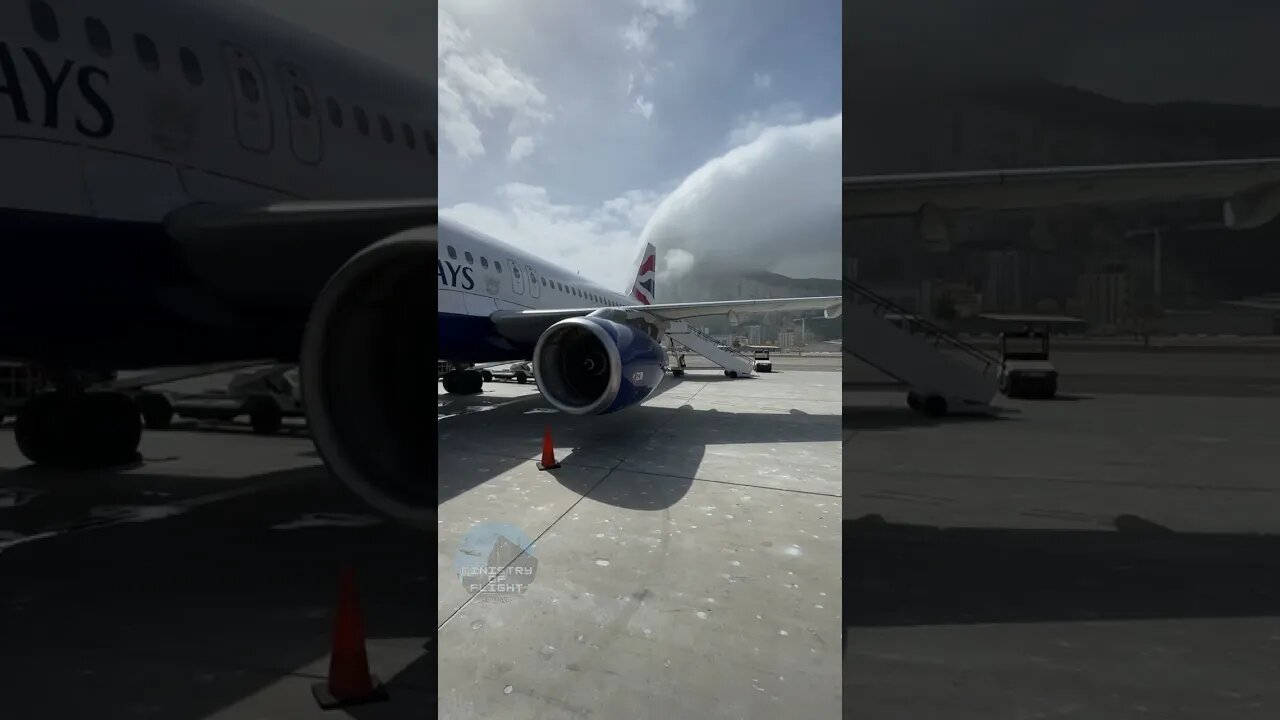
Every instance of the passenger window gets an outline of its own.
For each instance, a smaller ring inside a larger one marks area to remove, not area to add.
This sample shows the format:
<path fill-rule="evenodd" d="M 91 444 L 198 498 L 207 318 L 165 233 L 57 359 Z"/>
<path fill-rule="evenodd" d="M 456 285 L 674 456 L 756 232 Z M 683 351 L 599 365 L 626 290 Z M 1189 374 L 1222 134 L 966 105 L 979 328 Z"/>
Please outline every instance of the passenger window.
<path fill-rule="evenodd" d="M 337 128 L 343 128 L 344 120 L 342 109 L 339 103 L 333 98 L 329 98 L 327 103 L 330 121 L 333 126 Z"/>
<path fill-rule="evenodd" d="M 416 149 L 417 143 L 415 134 L 411 126 L 406 122 L 402 127 L 403 135 L 405 142 L 410 149 Z"/>
<path fill-rule="evenodd" d="M 467 264 L 473 264 L 474 259 L 472 254 L 469 250 L 464 253 L 464 257 Z"/>
<path fill-rule="evenodd" d="M 543 286 L 547 286 L 547 282 L 544 276 L 543 278 L 542 278 L 540 278 L 542 287 Z"/>
<path fill-rule="evenodd" d="M 357 126 L 358 131 L 365 136 L 369 135 L 370 128 L 368 116 L 363 108 L 356 106 L 353 111 Z"/>
<path fill-rule="evenodd" d="M 437 149 L 435 139 L 429 131 L 425 131 L 423 133 L 425 144 L 427 148 L 433 156 L 437 154 Z"/>
<path fill-rule="evenodd" d="M 489 263 L 486 257 L 482 256 L 480 260 L 482 268 L 488 269 Z"/>
<path fill-rule="evenodd" d="M 197 57 L 194 52 L 187 48 L 183 48 L 180 52 L 180 60 L 184 76 L 191 85 L 195 86 L 199 86 L 203 85 L 204 79 L 202 68 Z"/>
<path fill-rule="evenodd" d="M 455 260 L 457 259 L 457 254 L 455 248 L 452 246 L 447 246 L 447 252 L 450 259 Z"/>
<path fill-rule="evenodd" d="M 518 266 L 512 266 L 513 274 L 515 278 L 519 279 L 521 276 Z"/>
<path fill-rule="evenodd" d="M 497 261 L 494 261 L 494 267 L 497 272 L 500 273 L 502 272 L 501 264 Z"/>
<path fill-rule="evenodd" d="M 311 101 L 306 91 L 300 86 L 295 86 L 293 89 L 294 102 L 299 116 L 303 119 L 310 119 L 312 112 L 312 106 Z"/>
<path fill-rule="evenodd" d="M 98 18 L 90 17 L 85 20 L 86 35 L 91 48 L 99 57 L 107 58 L 112 55 L 113 49 L 111 35 L 102 21 Z"/>
<path fill-rule="evenodd" d="M 56 14 L 51 6 L 42 0 L 31 0 L 29 8 L 34 28 L 39 36 L 47 42 L 54 43 L 60 39 L 60 30 Z"/>
<path fill-rule="evenodd" d="M 135 46 L 138 58 L 142 66 L 147 70 L 153 72 L 159 71 L 160 67 L 159 54 L 156 44 L 148 37 L 138 33 L 135 37 Z M 251 101 L 256 103 L 256 82 L 254 82 L 255 96 Z"/>
<path fill-rule="evenodd" d="M 384 141 L 388 143 L 393 143 L 395 138 L 391 123 L 386 116 L 380 116 L 379 119 L 382 133 Z"/>
<path fill-rule="evenodd" d="M 252 73 L 246 68 L 241 68 L 238 73 L 238 77 L 241 91 L 245 98 L 251 103 L 257 103 L 261 97 L 260 90 L 256 79 Z"/>

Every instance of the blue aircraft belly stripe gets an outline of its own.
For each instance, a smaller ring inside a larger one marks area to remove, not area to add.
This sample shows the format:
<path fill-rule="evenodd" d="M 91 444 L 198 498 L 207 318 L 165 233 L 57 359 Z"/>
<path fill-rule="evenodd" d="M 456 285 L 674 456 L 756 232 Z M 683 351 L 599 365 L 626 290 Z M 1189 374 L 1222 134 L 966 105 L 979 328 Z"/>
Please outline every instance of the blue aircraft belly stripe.
<path fill-rule="evenodd" d="M 486 317 L 453 313 L 439 313 L 438 319 L 440 350 L 441 359 L 459 362 L 489 362 L 507 360 L 532 359 L 533 346 L 512 343 L 499 335 L 491 321 Z"/>

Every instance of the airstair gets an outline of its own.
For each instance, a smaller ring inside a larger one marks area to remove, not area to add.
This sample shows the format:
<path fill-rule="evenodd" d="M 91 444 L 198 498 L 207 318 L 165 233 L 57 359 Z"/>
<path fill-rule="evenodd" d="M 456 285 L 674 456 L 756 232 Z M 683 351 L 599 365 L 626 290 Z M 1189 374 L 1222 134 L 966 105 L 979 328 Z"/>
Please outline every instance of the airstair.
<path fill-rule="evenodd" d="M 844 352 L 909 386 L 908 402 L 912 407 L 931 414 L 985 410 L 998 391 L 998 360 L 922 318 L 913 317 L 911 313 L 848 278 L 843 278 L 843 286 L 845 293 Z M 895 326 L 888 317 L 895 315 L 902 320 L 903 327 Z"/>
<path fill-rule="evenodd" d="M 709 360 L 724 369 L 725 373 L 731 377 L 738 376 L 749 376 L 754 372 L 755 362 L 753 358 L 730 349 L 724 349 L 715 338 L 698 330 L 686 322 L 676 321 L 670 323 L 666 331 L 667 339 Z"/>

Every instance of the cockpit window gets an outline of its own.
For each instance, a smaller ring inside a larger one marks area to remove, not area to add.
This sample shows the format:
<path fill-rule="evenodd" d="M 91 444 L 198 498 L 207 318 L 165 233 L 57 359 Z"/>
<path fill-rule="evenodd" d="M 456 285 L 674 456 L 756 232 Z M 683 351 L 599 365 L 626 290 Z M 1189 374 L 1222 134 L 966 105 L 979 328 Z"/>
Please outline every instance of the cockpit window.
<path fill-rule="evenodd" d="M 370 129 L 369 120 L 365 110 L 361 107 L 356 107 L 353 112 L 356 120 L 357 128 L 362 135 L 368 136 Z"/>
<path fill-rule="evenodd" d="M 344 124 L 344 118 L 342 108 L 336 99 L 330 97 L 327 101 L 330 121 L 333 126 L 337 128 L 342 128 Z"/>
<path fill-rule="evenodd" d="M 410 149 L 416 149 L 417 143 L 416 134 L 413 129 L 408 123 L 403 123 L 402 129 L 404 140 Z"/>

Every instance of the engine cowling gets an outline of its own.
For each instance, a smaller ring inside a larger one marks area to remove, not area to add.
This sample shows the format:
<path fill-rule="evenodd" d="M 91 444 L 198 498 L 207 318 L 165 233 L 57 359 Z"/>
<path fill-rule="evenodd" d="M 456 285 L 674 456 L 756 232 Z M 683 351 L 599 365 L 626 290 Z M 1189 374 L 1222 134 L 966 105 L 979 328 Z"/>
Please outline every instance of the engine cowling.
<path fill-rule="evenodd" d="M 312 308 L 302 346 L 300 376 L 309 429 L 317 449 L 332 473 L 369 504 L 394 518 L 424 528 L 435 526 L 434 420 L 427 415 L 434 406 L 428 394 L 427 372 L 435 363 L 425 320 L 434 307 L 428 292 L 433 285 L 438 229 L 433 226 L 399 233 L 374 244 L 350 259 L 326 284 Z"/>
<path fill-rule="evenodd" d="M 620 311 L 605 309 L 587 316 L 570 318 L 557 322 L 543 332 L 536 345 L 533 360 L 534 375 L 541 393 L 557 409 L 573 415 L 595 415 L 611 413 L 640 403 L 654 391 L 664 377 L 666 354 L 661 345 L 642 329 L 626 323 Z"/>

